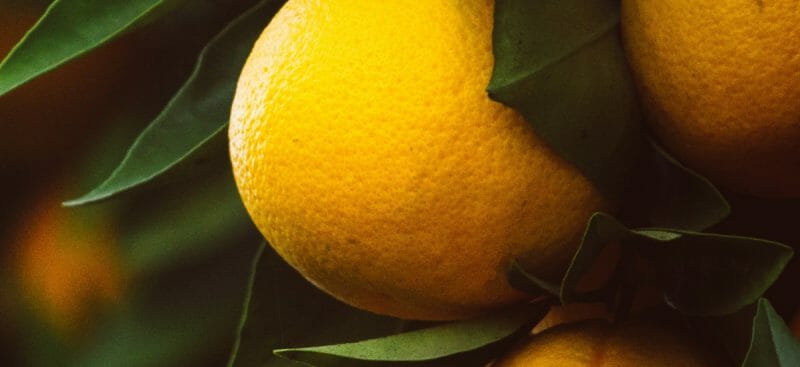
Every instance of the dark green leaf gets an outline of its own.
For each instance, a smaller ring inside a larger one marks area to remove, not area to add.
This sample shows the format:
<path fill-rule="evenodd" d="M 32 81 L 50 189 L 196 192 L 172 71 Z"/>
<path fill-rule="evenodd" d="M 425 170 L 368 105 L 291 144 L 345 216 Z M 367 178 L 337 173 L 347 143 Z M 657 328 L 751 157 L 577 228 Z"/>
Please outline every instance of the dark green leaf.
<path fill-rule="evenodd" d="M 239 73 L 255 40 L 283 2 L 276 0 L 265 0 L 239 17 L 215 37 L 203 51 L 192 75 L 163 111 L 140 136 L 130 149 L 122 162 L 106 181 L 81 198 L 69 201 L 65 205 L 80 205 L 105 199 L 152 181 L 179 166 L 184 167 L 183 172 L 190 172 L 208 156 L 226 156 L 226 130 L 230 107 Z"/>
<path fill-rule="evenodd" d="M 445 324 L 430 328 L 374 339 L 351 343 L 305 348 L 298 348 L 278 350 L 276 354 L 288 358 L 309 363 L 318 366 L 371 366 L 387 364 L 392 362 L 417 366 L 437 366 L 448 365 L 471 366 L 484 366 L 488 361 L 477 356 L 463 357 L 464 353 L 481 351 L 482 349 L 522 334 L 527 334 L 531 327 L 543 317 L 547 309 L 546 304 L 540 304 L 533 307 L 521 307 L 476 319 Z M 448 361 L 446 357 L 461 357 L 458 364 Z"/>
<path fill-rule="evenodd" d="M 611 243 L 617 242 L 629 235 L 628 229 L 611 216 L 603 213 L 595 213 L 589 220 L 580 246 L 573 257 L 571 263 L 562 280 L 560 290 L 561 303 L 570 303 L 579 301 L 581 297 L 576 290 L 580 278 L 589 270 L 606 246 Z"/>
<path fill-rule="evenodd" d="M 782 318 L 777 314 L 767 299 L 759 299 L 756 314 L 753 319 L 751 343 L 742 367 L 791 367 L 800 366 L 800 342 L 794 337 Z"/>
<path fill-rule="evenodd" d="M 8 55 L 0 66 L 0 97 L 28 81 L 88 52 L 162 13 L 177 0 L 55 0 L 44 15 L 25 37 Z"/>
<path fill-rule="evenodd" d="M 290 267 L 268 246 L 264 246 L 254 262 L 237 340 L 228 365 L 232 367 L 296 366 L 302 365 L 273 355 L 273 349 L 327 343 L 334 343 L 380 336 L 400 331 L 404 323 L 400 320 L 379 316 L 355 309 L 344 304 L 323 293 L 305 280 Z"/>
<path fill-rule="evenodd" d="M 582 242 L 562 280 L 561 287 L 561 300 L 565 303 L 580 301 L 580 295 L 576 291 L 578 281 L 590 268 L 606 245 L 617 242 L 623 244 L 623 251 L 632 253 L 645 259 L 652 267 L 667 302 L 673 307 L 687 314 L 702 316 L 727 314 L 737 311 L 754 302 L 773 284 L 793 255 L 791 247 L 770 241 L 743 237 L 653 228 L 630 230 L 608 214 L 597 213 L 590 219 Z"/>
<path fill-rule="evenodd" d="M 494 44 L 495 66 L 488 89 L 491 97 L 521 112 L 532 125 L 540 137 L 587 176 L 609 197 L 625 203 L 620 213 L 624 223 L 635 226 L 660 227 L 699 231 L 719 222 L 729 214 L 729 205 L 709 181 L 687 169 L 648 139 L 641 126 L 642 120 L 634 87 L 619 37 L 619 0 L 578 0 L 556 1 L 497 0 L 495 13 Z"/>
<path fill-rule="evenodd" d="M 641 254 L 653 264 L 660 277 L 666 300 L 671 306 L 687 314 L 696 315 L 720 315 L 733 313 L 754 302 L 775 282 L 793 255 L 793 250 L 788 246 L 765 240 L 742 237 L 713 234 L 656 229 L 640 229 L 632 232 L 638 236 L 633 239 L 633 244 Z"/>
<path fill-rule="evenodd" d="M 640 124 L 641 118 L 634 88 L 619 37 L 619 1 L 607 0 L 545 0 L 539 1 L 517 0 L 497 0 L 495 14 L 494 43 L 495 66 L 493 76 L 488 88 L 491 97 L 520 111 L 534 127 L 539 135 L 560 154 L 577 167 L 611 198 L 619 198 L 625 190 L 626 183 L 644 146 Z"/>

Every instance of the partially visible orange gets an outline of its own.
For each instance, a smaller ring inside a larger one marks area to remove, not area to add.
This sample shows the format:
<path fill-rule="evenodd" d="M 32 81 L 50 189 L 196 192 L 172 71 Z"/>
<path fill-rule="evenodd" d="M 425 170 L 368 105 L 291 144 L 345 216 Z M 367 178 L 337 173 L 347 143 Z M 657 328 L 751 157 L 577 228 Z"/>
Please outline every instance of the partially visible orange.
<path fill-rule="evenodd" d="M 116 225 L 106 211 L 97 212 L 89 208 L 90 212 L 80 209 L 68 209 L 60 206 L 61 196 L 56 192 L 51 192 L 37 202 L 21 223 L 20 230 L 14 242 L 15 247 L 12 261 L 24 304 L 31 308 L 58 332 L 67 336 L 82 332 L 93 312 L 120 303 L 124 290 L 124 277 L 121 261 L 116 250 Z"/>
<path fill-rule="evenodd" d="M 721 362 L 706 348 L 685 331 L 670 323 L 650 320 L 636 320 L 615 326 L 603 321 L 594 320 L 555 327 L 541 333 L 530 336 L 507 355 L 492 363 L 491 367 L 641 367 L 711 367 L 722 366 Z"/>
<path fill-rule="evenodd" d="M 794 335 L 798 338 L 800 338 L 800 309 L 795 315 L 791 323 L 791 329 Z"/>
<path fill-rule="evenodd" d="M 686 164 L 722 187 L 741 193 L 774 198 L 800 198 L 800 69 L 800 6 L 797 0 L 623 0 L 622 5 L 622 31 L 626 49 L 651 126 L 666 147 Z"/>
<path fill-rule="evenodd" d="M 116 42 L 107 47 L 103 47 L 64 65 L 24 85 L 0 98 L 0 166 L 17 166 L 56 160 L 77 141 L 82 134 L 90 134 L 92 126 L 97 126 L 102 122 L 97 117 L 105 102 L 115 95 L 120 87 L 118 83 L 124 75 L 125 65 L 130 64 L 130 46 L 124 42 Z M 40 1 L 12 1 L 0 0 L 0 60 L 4 58 L 13 47 L 35 23 L 45 10 Z"/>

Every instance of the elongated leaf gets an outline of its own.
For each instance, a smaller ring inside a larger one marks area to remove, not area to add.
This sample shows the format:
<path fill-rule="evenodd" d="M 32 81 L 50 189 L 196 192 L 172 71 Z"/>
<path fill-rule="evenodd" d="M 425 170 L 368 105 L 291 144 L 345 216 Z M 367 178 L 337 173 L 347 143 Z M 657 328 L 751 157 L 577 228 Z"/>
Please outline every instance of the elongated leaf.
<path fill-rule="evenodd" d="M 384 335 L 399 331 L 404 323 L 396 319 L 379 316 L 355 309 L 342 303 L 323 293 L 305 280 L 290 267 L 268 246 L 263 246 L 261 251 L 253 262 L 249 289 L 247 293 L 237 340 L 228 365 L 232 367 L 297 366 L 301 364 L 273 355 L 273 349 L 328 343 L 333 343 L 356 340 Z"/>
<path fill-rule="evenodd" d="M 105 199 L 149 182 L 180 165 L 196 165 L 203 156 L 225 156 L 226 129 L 230 107 L 239 73 L 256 38 L 283 2 L 278 0 L 265 0 L 239 17 L 215 37 L 203 51 L 192 75 L 157 118 L 143 132 L 130 149 L 122 162 L 106 181 L 82 197 L 64 203 L 68 205 L 80 205 Z"/>
<path fill-rule="evenodd" d="M 640 124 L 641 118 L 633 84 L 618 34 L 619 16 L 619 2 L 611 0 L 497 0 L 495 14 L 494 43 L 495 66 L 494 73 L 488 88 L 491 97 L 520 111 L 534 127 L 537 133 L 560 154 L 577 167 L 611 198 L 619 198 L 625 190 L 627 179 L 636 164 L 644 145 Z"/>
<path fill-rule="evenodd" d="M 437 366 L 449 365 L 468 366 L 484 366 L 488 360 L 473 356 L 459 358 L 457 364 L 445 357 L 460 357 L 462 353 L 475 352 L 511 337 L 527 334 L 530 328 L 543 317 L 547 309 L 546 305 L 537 309 L 526 307 L 519 308 L 472 320 L 450 323 L 431 328 L 353 343 L 315 347 L 277 350 L 276 354 L 284 357 L 309 363 L 318 366 L 372 366 L 378 364 L 394 362 L 430 362 L 425 364 L 413 363 L 414 366 L 426 365 Z"/>
<path fill-rule="evenodd" d="M 163 14 L 167 8 L 180 0 L 55 0 L 44 15 L 26 36 L 9 54 L 0 66 L 0 97 L 28 81 L 92 50 L 131 29 L 151 19 L 158 14 Z"/>
<path fill-rule="evenodd" d="M 789 367 L 800 366 L 800 342 L 794 337 L 782 318 L 776 312 L 767 299 L 759 299 L 756 314 L 753 319 L 751 343 L 742 367 Z"/>
<path fill-rule="evenodd" d="M 561 287 L 561 300 L 565 303 L 579 301 L 581 296 L 576 290 L 578 281 L 590 268 L 606 245 L 616 242 L 623 244 L 623 251 L 629 251 L 642 257 L 650 263 L 664 292 L 665 300 L 673 307 L 684 313 L 698 316 L 731 314 L 756 301 L 776 280 L 793 255 L 791 247 L 770 241 L 743 237 L 653 228 L 630 230 L 611 216 L 598 212 L 590 219 L 582 242 L 562 280 Z"/>

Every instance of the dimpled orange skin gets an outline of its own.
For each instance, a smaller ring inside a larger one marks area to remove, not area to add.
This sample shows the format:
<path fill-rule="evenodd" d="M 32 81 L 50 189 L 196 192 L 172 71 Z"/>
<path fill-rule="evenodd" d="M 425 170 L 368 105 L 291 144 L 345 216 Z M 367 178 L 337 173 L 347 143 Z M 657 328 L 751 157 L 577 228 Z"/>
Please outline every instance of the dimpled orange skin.
<path fill-rule="evenodd" d="M 506 273 L 511 260 L 518 257 L 528 269 L 544 277 L 559 277 L 572 256 L 590 214 L 607 206 L 600 194 L 579 172 L 547 147 L 518 113 L 490 100 L 485 91 L 493 64 L 491 44 L 493 1 L 411 1 L 290 0 L 277 14 L 256 43 L 240 77 L 233 105 L 229 134 L 231 159 L 240 194 L 256 225 L 283 258 L 317 286 L 349 304 L 378 313 L 410 319 L 443 320 L 465 318 L 526 298 L 507 284 Z"/>
<path fill-rule="evenodd" d="M 800 0 L 671 0 L 667 1 L 623 0 L 622 25 L 625 44 L 652 126 L 665 145 L 685 163 L 721 186 L 737 192 L 765 197 L 800 197 L 800 81 Z"/>
<path fill-rule="evenodd" d="M 724 365 L 685 333 L 665 324 L 643 321 L 630 322 L 619 326 L 613 326 L 603 321 L 588 321 L 553 328 L 531 337 L 524 341 L 507 355 L 492 363 L 490 367 L 660 367 L 720 367 Z"/>

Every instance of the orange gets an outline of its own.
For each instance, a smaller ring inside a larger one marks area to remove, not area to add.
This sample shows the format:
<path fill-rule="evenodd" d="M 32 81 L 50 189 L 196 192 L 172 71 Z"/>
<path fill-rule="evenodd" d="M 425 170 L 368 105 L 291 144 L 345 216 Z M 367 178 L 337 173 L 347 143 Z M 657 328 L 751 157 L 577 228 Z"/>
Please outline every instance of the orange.
<path fill-rule="evenodd" d="M 378 313 L 405 318 L 437 320 L 467 318 L 527 297 L 509 286 L 506 275 L 513 258 L 518 260 L 531 272 L 546 279 L 558 280 L 575 250 L 590 214 L 610 206 L 586 178 L 542 141 L 519 113 L 489 99 L 485 90 L 494 64 L 492 52 L 493 1 L 411 1 L 290 0 L 276 15 L 256 43 L 239 78 L 230 122 L 230 154 L 239 191 L 252 219 L 273 247 L 311 282 L 349 304 Z"/>
<path fill-rule="evenodd" d="M 800 7 L 797 0 L 754 1 L 750 0 L 673 0 L 663 1 L 641 0 L 622 0 L 622 26 L 625 46 L 653 129 L 667 147 L 684 162 L 723 187 L 737 192 L 765 197 L 800 197 L 800 102 L 800 26 Z"/>
<path fill-rule="evenodd" d="M 107 212 L 90 209 L 67 209 L 60 206 L 61 195 L 53 191 L 39 200 L 21 223 L 20 231 L 16 237 L 13 265 L 25 303 L 31 307 L 59 333 L 69 337 L 81 332 L 97 307 L 104 308 L 118 304 L 123 296 L 124 280 L 121 261 L 115 247 L 116 241 L 116 228 Z"/>
<path fill-rule="evenodd" d="M 641 320 L 631 321 L 615 327 L 605 321 L 594 320 L 555 327 L 538 334 L 530 336 L 509 353 L 489 366 L 494 367 L 636 367 L 644 366 L 657 367 L 703 367 L 722 366 L 722 364 L 687 333 L 667 323 Z"/>

